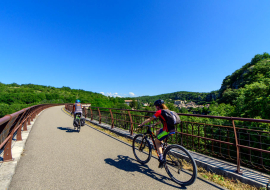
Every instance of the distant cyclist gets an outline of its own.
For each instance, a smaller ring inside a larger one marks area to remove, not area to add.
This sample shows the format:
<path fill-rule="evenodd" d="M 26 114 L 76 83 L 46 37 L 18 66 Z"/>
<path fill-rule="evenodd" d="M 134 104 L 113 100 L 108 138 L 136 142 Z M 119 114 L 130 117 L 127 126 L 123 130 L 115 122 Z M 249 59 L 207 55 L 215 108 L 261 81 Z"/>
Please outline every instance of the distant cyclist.
<path fill-rule="evenodd" d="M 157 125 L 162 122 L 163 126 L 158 132 L 157 130 L 157 139 L 155 139 L 155 143 L 157 147 L 157 150 L 159 154 L 159 159 L 160 165 L 159 163 L 159 168 L 162 168 L 164 163 L 163 154 L 161 145 L 162 141 L 172 134 L 175 134 L 175 126 L 173 125 L 169 125 L 166 120 L 165 118 L 167 118 L 165 114 L 168 112 L 162 110 L 168 110 L 167 106 L 164 103 L 164 101 L 159 99 L 154 102 L 157 112 L 151 117 L 146 120 L 140 125 L 138 126 L 141 126 L 152 121 L 157 118 L 161 119 L 159 120 L 161 121 L 155 124 L 156 125 Z"/>
<path fill-rule="evenodd" d="M 79 114 L 81 118 L 82 114 L 82 103 L 81 105 L 80 100 L 77 99 L 75 102 L 75 104 L 73 104 L 73 107 L 72 112 L 74 115 L 74 121 L 76 119 L 76 115 Z"/>

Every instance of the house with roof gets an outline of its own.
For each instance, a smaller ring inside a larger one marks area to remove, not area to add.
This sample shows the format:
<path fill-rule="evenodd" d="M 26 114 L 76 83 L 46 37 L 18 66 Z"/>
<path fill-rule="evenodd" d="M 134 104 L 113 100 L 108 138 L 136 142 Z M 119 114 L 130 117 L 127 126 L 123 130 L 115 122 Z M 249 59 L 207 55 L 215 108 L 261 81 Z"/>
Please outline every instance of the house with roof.
<path fill-rule="evenodd" d="M 126 103 L 129 107 L 129 104 L 134 100 L 123 100 L 125 101 L 125 105 Z"/>

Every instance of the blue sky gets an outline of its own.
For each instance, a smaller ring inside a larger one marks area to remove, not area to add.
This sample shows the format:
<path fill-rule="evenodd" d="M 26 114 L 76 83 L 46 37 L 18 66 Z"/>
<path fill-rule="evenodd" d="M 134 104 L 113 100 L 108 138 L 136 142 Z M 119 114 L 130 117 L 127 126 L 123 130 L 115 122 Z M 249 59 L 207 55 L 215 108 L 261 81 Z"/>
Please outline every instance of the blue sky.
<path fill-rule="evenodd" d="M 35 1 L 10 1 L 0 1 L 0 82 L 24 84 L 28 83 L 59 87 L 66 86 L 73 88 L 114 95 L 130 96 L 154 95 L 179 91 L 206 92 L 219 89 L 224 78 L 251 60 L 254 55 L 266 52 L 270 53 L 270 10 L 270 0 L 251 1 L 229 0 L 225 1 L 209 0 L 205 1 L 197 0 L 179 0 L 163 1 L 159 0 L 145 1 L 120 1 L 116 0 L 76 1 L 64 0 L 39 2 Z"/>

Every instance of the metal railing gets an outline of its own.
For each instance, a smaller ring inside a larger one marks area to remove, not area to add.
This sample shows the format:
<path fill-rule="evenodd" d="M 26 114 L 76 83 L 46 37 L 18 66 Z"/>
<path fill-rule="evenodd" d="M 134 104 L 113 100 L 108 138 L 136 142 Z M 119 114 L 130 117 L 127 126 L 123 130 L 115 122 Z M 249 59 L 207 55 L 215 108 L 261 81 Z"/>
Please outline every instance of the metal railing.
<path fill-rule="evenodd" d="M 270 120 L 253 119 L 247 118 L 228 117 L 190 114 L 178 114 L 182 122 L 176 126 L 176 134 L 171 137 L 169 141 L 174 144 L 179 144 L 191 150 L 232 162 L 237 164 L 237 171 L 235 172 L 241 173 L 241 165 L 242 165 L 269 173 L 270 171 Z M 145 120 L 153 115 L 156 112 L 136 110 L 128 110 L 112 108 L 90 107 L 88 109 L 84 108 L 84 116 L 95 120 L 109 124 L 112 128 L 115 127 L 123 128 L 130 131 L 131 136 L 139 123 L 140 124 Z M 66 110 L 72 110 L 71 105 L 66 105 Z M 156 132 L 161 126 L 151 129 Z M 153 121 L 154 124 L 157 121 Z"/>
<path fill-rule="evenodd" d="M 63 105 L 61 104 L 40 104 L 42 105 L 37 105 L 23 109 L 19 111 L 9 115 L 7 115 L 2 118 L 0 118 L 0 150 L 4 150 L 3 156 L 3 160 L 4 162 L 12 160 L 12 154 L 11 150 L 12 140 L 15 134 L 17 135 L 16 141 L 22 141 L 22 130 L 27 132 L 27 125 L 30 125 L 30 122 L 43 110 L 50 107 L 54 106 Z"/>

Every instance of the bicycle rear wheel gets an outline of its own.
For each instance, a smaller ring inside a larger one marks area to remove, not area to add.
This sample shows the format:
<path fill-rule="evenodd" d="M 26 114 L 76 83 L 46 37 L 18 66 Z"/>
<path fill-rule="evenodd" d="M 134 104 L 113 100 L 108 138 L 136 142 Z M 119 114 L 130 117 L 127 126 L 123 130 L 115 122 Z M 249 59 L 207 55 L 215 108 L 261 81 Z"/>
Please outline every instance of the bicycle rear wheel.
<path fill-rule="evenodd" d="M 79 119 L 79 124 L 77 128 L 78 134 L 80 132 L 81 124 L 80 120 Z"/>
<path fill-rule="evenodd" d="M 136 135 L 133 140 L 133 147 L 132 145 L 134 155 L 138 162 L 142 164 L 143 165 L 149 162 L 150 158 L 151 158 L 152 152 L 150 143 L 145 136 L 144 138 L 142 134 L 138 134 L 140 135 Z"/>
<path fill-rule="evenodd" d="M 197 167 L 195 162 L 193 158 L 189 152 L 183 147 L 179 145 L 171 145 L 166 148 L 166 149 L 164 153 L 164 159 L 166 160 L 165 165 L 165 167 L 166 171 L 172 180 L 178 184 L 182 186 L 186 186 L 190 185 L 194 183 L 197 177 Z"/>

